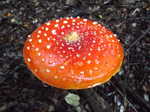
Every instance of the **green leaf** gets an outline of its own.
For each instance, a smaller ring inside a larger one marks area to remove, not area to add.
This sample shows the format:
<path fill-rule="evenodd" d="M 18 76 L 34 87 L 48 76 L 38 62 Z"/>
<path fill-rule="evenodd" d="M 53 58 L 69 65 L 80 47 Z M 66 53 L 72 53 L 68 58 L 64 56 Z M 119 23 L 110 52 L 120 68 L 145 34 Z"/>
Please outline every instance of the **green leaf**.
<path fill-rule="evenodd" d="M 65 96 L 65 101 L 69 104 L 73 106 L 78 106 L 80 104 L 79 99 L 80 101 L 80 97 L 77 95 L 73 93 L 67 93 L 69 94 Z"/>

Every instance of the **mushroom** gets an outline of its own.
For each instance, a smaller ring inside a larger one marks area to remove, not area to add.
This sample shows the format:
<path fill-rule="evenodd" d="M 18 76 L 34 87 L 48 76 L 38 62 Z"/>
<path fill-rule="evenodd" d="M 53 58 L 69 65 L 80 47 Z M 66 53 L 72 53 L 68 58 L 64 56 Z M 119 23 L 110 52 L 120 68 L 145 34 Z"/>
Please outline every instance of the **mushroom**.
<path fill-rule="evenodd" d="M 49 21 L 38 28 L 30 35 L 28 35 L 28 38 L 25 43 L 23 51 L 24 60 L 28 67 L 38 79 L 47 84 L 58 88 L 69 89 L 81 89 L 90 88 L 101 84 L 106 82 L 120 70 L 124 56 L 123 49 L 121 44 L 117 38 L 115 34 L 114 34 L 108 29 L 102 25 L 94 21 L 89 20 L 78 17 L 72 18 L 74 17 L 68 17 Z"/>

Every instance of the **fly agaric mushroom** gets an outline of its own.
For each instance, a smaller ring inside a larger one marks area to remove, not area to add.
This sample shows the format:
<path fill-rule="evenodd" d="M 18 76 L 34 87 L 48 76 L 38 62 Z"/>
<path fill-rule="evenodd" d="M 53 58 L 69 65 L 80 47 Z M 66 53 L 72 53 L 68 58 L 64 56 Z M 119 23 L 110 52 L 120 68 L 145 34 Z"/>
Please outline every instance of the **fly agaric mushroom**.
<path fill-rule="evenodd" d="M 34 73 L 34 75 L 47 84 L 58 88 L 69 89 L 81 89 L 90 88 L 95 86 L 106 82 L 114 75 L 119 71 L 124 57 L 123 49 L 119 41 L 113 33 L 109 30 L 100 24 L 96 22 L 78 17 L 74 18 L 70 17 L 65 17 L 67 18 L 63 18 L 49 21 L 38 28 L 30 35 L 29 35 L 24 47 L 23 52 L 25 62 L 30 70 Z"/>

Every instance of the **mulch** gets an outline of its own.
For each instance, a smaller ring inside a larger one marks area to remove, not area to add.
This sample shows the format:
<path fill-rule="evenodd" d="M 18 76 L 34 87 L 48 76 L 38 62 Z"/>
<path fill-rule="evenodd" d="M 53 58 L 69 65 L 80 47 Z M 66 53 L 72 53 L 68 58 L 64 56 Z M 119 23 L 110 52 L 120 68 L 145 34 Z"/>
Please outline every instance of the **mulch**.
<path fill-rule="evenodd" d="M 0 0 L 0 112 L 150 112 L 150 1 L 148 0 Z M 35 77 L 32 74 L 28 69 L 23 60 L 22 51 L 27 35 L 34 31 L 39 26 L 49 20 L 69 16 L 75 17 L 78 16 L 99 22 L 117 34 L 124 48 L 125 54 L 124 62 L 122 68 L 118 74 L 109 81 L 109 82 L 90 89 L 76 91 L 74 90 L 61 90 L 44 84 Z M 80 96 L 80 105 L 77 107 L 73 107 L 65 102 L 64 97 L 69 93 L 74 93 Z"/>

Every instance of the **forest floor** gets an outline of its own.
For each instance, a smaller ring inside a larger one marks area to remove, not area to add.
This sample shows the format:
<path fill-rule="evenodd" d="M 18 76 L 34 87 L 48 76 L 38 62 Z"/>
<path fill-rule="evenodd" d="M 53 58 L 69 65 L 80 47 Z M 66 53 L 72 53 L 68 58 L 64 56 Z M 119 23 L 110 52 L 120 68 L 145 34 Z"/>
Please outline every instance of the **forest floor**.
<path fill-rule="evenodd" d="M 148 0 L 0 0 L 0 112 L 150 112 L 150 1 Z M 34 31 L 39 26 L 49 20 L 69 16 L 75 17 L 78 16 L 99 22 L 117 34 L 124 48 L 125 54 L 124 62 L 121 71 L 107 83 L 98 86 L 94 88 L 79 91 L 71 90 L 61 90 L 44 84 L 31 74 L 24 62 L 22 54 L 24 43 L 27 38 L 27 35 Z M 80 97 L 80 104 L 77 106 L 73 106 L 65 102 L 65 96 L 71 93 L 74 93 Z"/>

